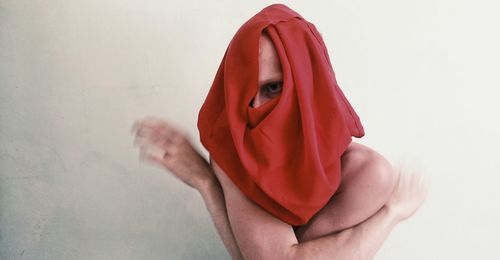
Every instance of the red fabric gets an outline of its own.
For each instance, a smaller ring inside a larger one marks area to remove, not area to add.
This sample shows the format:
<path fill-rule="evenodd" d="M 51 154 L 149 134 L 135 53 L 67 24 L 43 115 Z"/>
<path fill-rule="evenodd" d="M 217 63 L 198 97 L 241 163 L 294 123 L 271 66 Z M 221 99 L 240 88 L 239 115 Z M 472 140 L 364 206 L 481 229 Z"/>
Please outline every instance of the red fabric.
<path fill-rule="evenodd" d="M 240 27 L 227 48 L 205 101 L 199 112 L 198 125 L 201 141 L 212 157 L 233 182 L 248 198 L 279 219 L 292 225 L 303 225 L 328 202 L 340 184 L 340 157 L 352 140 L 352 135 L 359 138 L 364 136 L 364 129 L 357 115 L 338 86 L 322 37 L 313 24 L 285 5 L 273 4 L 263 9 Z M 264 29 L 268 33 L 278 53 L 283 71 L 283 87 L 281 95 L 256 108 L 248 106 L 258 91 L 259 55 L 259 39 Z"/>

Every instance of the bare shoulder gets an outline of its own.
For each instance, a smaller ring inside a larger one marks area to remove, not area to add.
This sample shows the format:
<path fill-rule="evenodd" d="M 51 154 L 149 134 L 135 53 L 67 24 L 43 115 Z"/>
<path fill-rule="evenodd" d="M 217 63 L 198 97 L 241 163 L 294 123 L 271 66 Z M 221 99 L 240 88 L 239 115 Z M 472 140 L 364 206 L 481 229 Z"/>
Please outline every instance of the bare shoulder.
<path fill-rule="evenodd" d="M 343 169 L 350 170 L 359 169 L 368 165 L 376 165 L 382 167 L 392 167 L 390 162 L 381 154 L 374 149 L 366 145 L 352 141 L 346 150 L 342 155 L 341 160 Z"/>
<path fill-rule="evenodd" d="M 376 151 L 372 148 L 366 145 L 353 141 L 352 141 L 344 153 L 343 156 L 346 154 L 350 153 L 354 153 L 358 155 L 362 155 L 366 156 L 368 155 L 372 155 L 376 154 Z"/>

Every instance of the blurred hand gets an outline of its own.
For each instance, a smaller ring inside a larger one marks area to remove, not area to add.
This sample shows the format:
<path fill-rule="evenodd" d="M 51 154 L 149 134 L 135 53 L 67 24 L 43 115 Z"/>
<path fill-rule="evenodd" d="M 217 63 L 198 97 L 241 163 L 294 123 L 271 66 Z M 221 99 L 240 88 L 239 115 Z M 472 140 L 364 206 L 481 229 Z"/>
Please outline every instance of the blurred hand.
<path fill-rule="evenodd" d="M 413 215 L 422 204 L 427 196 L 428 189 L 426 183 L 422 180 L 422 176 L 414 170 L 404 171 L 402 169 L 398 169 L 398 174 L 399 178 L 392 194 L 385 206 L 392 212 L 399 221 L 403 221 Z"/>
<path fill-rule="evenodd" d="M 165 168 L 172 173 L 178 178 L 191 187 L 198 189 L 203 182 L 215 178 L 208 163 L 195 149 L 186 133 L 178 129 L 171 124 L 161 119 L 153 117 L 146 117 L 146 118 L 135 121 L 131 129 L 135 135 L 134 144 L 140 147 L 140 158 L 152 162 Z"/>

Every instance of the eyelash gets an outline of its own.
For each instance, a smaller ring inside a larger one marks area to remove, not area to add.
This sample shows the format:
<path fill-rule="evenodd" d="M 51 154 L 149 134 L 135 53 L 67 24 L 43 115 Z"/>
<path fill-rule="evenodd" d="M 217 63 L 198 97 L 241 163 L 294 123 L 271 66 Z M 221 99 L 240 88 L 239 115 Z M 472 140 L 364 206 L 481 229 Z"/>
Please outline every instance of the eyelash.
<path fill-rule="evenodd" d="M 271 82 L 261 87 L 262 91 L 266 93 L 267 94 L 274 95 L 280 93 L 282 90 L 282 82 Z M 269 88 L 272 86 L 275 85 L 279 86 L 279 90 L 274 90 L 274 91 Z"/>

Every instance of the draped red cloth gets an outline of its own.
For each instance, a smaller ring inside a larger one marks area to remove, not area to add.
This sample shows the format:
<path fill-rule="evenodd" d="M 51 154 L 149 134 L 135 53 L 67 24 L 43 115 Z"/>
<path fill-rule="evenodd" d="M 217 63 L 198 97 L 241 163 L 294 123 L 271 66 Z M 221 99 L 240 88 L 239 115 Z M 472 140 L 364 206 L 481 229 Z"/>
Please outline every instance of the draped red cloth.
<path fill-rule="evenodd" d="M 328 201 L 340 185 L 340 158 L 352 140 L 352 135 L 359 138 L 364 136 L 364 130 L 359 118 L 337 84 L 334 72 L 323 39 L 313 24 L 284 4 L 274 4 L 264 8 L 241 26 L 228 45 L 208 94 L 200 110 L 197 124 L 201 142 L 215 161 L 245 196 L 268 212 L 286 223 L 296 226 L 306 224 Z M 281 95 L 256 108 L 248 105 L 259 89 L 259 39 L 264 31 L 268 33 L 278 53 L 283 72 L 283 85 Z"/>

